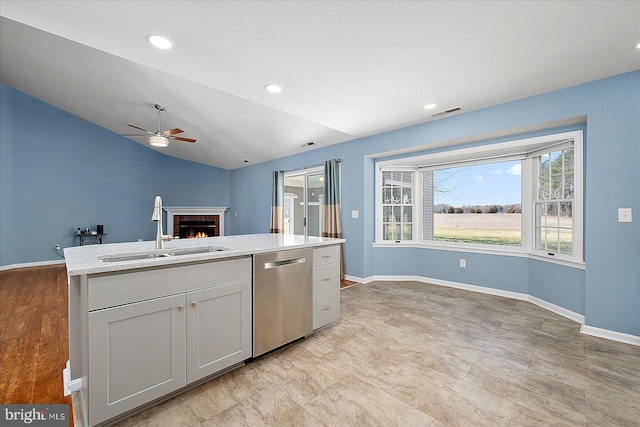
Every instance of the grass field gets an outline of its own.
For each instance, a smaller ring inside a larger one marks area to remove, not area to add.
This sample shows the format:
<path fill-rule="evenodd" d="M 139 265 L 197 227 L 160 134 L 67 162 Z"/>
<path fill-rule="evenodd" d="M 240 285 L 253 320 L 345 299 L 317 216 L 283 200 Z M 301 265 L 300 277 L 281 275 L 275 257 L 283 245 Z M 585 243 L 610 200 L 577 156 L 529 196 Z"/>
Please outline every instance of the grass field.
<path fill-rule="evenodd" d="M 521 246 L 521 214 L 434 214 L 434 240 L 457 242 L 500 245 L 517 246 Z"/>
<path fill-rule="evenodd" d="M 521 246 L 521 214 L 434 214 L 434 240 L 442 241 L 513 246 Z M 546 236 L 547 250 L 564 254 L 571 254 L 572 246 L 571 217 L 547 217 L 542 219 L 549 225 L 564 227 L 558 235 L 557 230 L 552 227 L 549 231 L 557 234 Z"/>

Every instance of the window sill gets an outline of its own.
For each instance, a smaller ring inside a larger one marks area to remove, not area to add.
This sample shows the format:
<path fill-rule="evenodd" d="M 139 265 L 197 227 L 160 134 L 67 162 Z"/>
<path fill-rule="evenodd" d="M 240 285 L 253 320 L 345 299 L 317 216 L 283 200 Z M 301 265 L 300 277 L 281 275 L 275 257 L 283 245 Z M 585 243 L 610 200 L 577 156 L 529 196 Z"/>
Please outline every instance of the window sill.
<path fill-rule="evenodd" d="M 585 270 L 585 262 L 580 262 L 560 259 L 529 253 L 520 248 L 510 248 L 508 249 L 497 247 L 482 248 L 478 247 L 463 246 L 454 244 L 430 243 L 407 242 L 398 243 L 388 242 L 381 243 L 379 242 L 372 243 L 372 247 L 377 248 L 390 248 L 394 247 L 407 248 L 415 248 L 437 250 L 494 255 L 515 257 L 526 258 L 565 266 Z"/>

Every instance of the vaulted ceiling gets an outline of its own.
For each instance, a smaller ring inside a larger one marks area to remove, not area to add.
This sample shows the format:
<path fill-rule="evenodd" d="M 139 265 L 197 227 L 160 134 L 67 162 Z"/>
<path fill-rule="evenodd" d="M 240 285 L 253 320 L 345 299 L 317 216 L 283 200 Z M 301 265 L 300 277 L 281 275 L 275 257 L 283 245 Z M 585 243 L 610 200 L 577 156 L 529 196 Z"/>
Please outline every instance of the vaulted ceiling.
<path fill-rule="evenodd" d="M 640 69 L 640 1 L 179 1 L 3 1 L 0 5 L 0 81 L 118 134 L 132 133 L 126 122 L 151 130 L 156 130 L 156 103 L 163 105 L 162 129 L 183 128 L 183 137 L 198 139 L 196 144 L 173 141 L 169 147 L 157 149 L 169 155 L 227 169 L 231 169 L 436 119 L 433 113 L 459 106 L 461 113 L 634 70 Z M 151 46 L 145 38 L 150 34 L 162 34 L 174 43 L 173 49 L 164 51 Z M 277 83 L 284 89 L 278 95 L 265 91 L 266 84 Z M 134 141 L 148 146 L 146 137 L 130 137 Z M 438 107 L 429 111 L 422 106 L 433 103 Z"/>

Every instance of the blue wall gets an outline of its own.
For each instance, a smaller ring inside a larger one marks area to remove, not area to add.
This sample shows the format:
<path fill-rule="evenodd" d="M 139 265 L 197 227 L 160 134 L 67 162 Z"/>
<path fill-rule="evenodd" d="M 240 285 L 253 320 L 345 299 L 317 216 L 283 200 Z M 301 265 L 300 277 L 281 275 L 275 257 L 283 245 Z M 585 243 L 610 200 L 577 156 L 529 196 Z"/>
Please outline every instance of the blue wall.
<path fill-rule="evenodd" d="M 343 185 L 342 192 L 343 229 L 345 236 L 345 268 L 348 275 L 363 278 L 382 275 L 415 275 L 529 294 L 584 316 L 587 325 L 635 335 L 640 334 L 640 207 L 640 71 L 621 75 L 427 123 L 355 140 L 236 170 L 231 172 L 231 194 L 232 212 L 238 212 L 233 222 L 233 233 L 264 232 L 268 230 L 270 182 L 271 170 L 285 170 L 319 164 L 329 158 L 343 158 Z M 585 270 L 524 258 L 411 248 L 373 248 L 375 225 L 374 157 L 378 154 L 400 149 L 424 150 L 437 143 L 459 140 L 480 140 L 497 133 L 518 133 L 528 129 L 586 116 L 585 149 Z M 631 207 L 635 212 L 633 223 L 617 223 L 617 207 Z M 461 271 L 458 266 L 461 256 L 467 259 L 467 268 Z M 360 210 L 360 219 L 351 219 L 351 210 Z"/>
<path fill-rule="evenodd" d="M 6 86 L 0 85 L 1 156 L 0 266 L 60 259 L 51 249 L 56 242 L 64 248 L 78 243 L 73 235 L 76 227 L 88 227 L 95 231 L 96 224 L 103 224 L 108 235 L 105 240 L 111 242 L 134 241 L 138 239 L 151 240 L 155 238 L 155 225 L 150 221 L 155 195 L 162 195 L 164 205 L 215 206 L 229 206 L 229 171 L 169 157 L 127 139 Z"/>
<path fill-rule="evenodd" d="M 342 203 L 346 274 L 363 278 L 381 275 L 415 275 L 529 294 L 584 316 L 587 325 L 640 336 L 640 166 L 640 71 L 613 77 L 443 119 L 305 152 L 297 155 L 229 171 L 169 158 L 2 85 L 0 108 L 2 188 L 0 212 L 0 265 L 54 259 L 51 247 L 55 242 L 67 247 L 73 244 L 72 229 L 104 222 L 109 242 L 153 238 L 154 229 L 149 220 L 154 194 L 161 194 L 166 205 L 202 205 L 231 206 L 226 223 L 229 234 L 261 233 L 269 230 L 271 172 L 318 165 L 331 158 L 342 158 Z M 585 270 L 532 259 L 417 248 L 374 248 L 375 214 L 374 155 L 400 149 L 423 150 L 438 143 L 463 139 L 482 140 L 489 134 L 512 133 L 576 117 L 586 117 L 585 160 Z M 618 207 L 631 207 L 634 211 L 633 223 L 617 223 Z M 461 256 L 467 259 L 467 268 L 461 271 L 457 265 Z M 359 219 L 351 219 L 351 210 L 359 210 Z"/>

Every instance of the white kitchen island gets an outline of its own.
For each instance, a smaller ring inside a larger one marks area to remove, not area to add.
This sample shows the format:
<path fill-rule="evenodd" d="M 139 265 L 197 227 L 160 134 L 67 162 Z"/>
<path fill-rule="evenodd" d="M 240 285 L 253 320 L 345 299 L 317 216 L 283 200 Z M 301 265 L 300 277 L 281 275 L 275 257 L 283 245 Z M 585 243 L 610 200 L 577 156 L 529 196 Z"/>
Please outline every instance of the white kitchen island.
<path fill-rule="evenodd" d="M 340 239 L 271 234 L 256 234 L 170 241 L 160 250 L 154 250 L 155 242 L 142 242 L 111 244 L 66 248 L 65 255 L 69 281 L 69 365 L 65 371 L 65 387 L 79 392 L 85 426 L 108 424 L 242 365 L 252 356 L 252 259 L 254 255 L 297 249 L 309 249 L 313 255 L 313 330 L 339 320 L 339 298 Z"/>

